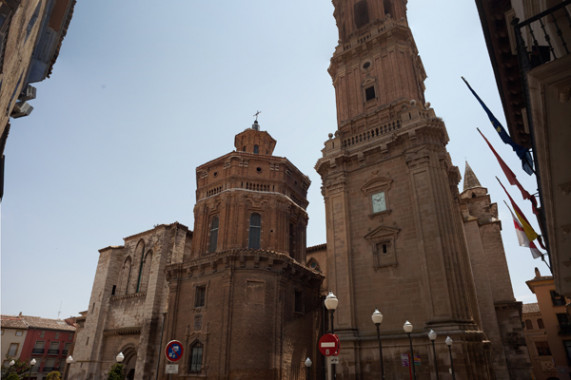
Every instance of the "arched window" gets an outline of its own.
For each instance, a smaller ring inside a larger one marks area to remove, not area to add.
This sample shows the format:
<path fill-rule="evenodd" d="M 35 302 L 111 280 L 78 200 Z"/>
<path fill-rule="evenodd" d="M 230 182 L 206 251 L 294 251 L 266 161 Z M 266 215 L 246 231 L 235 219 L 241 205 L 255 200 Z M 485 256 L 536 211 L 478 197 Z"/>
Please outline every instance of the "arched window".
<path fill-rule="evenodd" d="M 526 320 L 525 321 L 525 325 L 527 330 L 532 330 L 533 328 L 532 321 L 528 319 Z"/>
<path fill-rule="evenodd" d="M 189 373 L 197 373 L 201 372 L 202 367 L 203 351 L 203 345 L 200 341 L 196 341 L 191 345 L 190 349 L 189 366 L 188 364 Z"/>
<path fill-rule="evenodd" d="M 208 251 L 209 253 L 214 252 L 216 251 L 217 247 L 218 232 L 219 226 L 219 220 L 218 216 L 214 216 L 211 220 L 210 226 L 209 237 L 209 242 Z"/>
<path fill-rule="evenodd" d="M 253 249 L 260 249 L 261 225 L 261 215 L 257 213 L 252 213 L 250 217 L 249 235 L 248 242 L 248 248 Z"/>
<path fill-rule="evenodd" d="M 145 249 L 145 245 L 143 240 L 141 240 L 137 245 L 135 252 L 135 261 L 138 257 L 139 259 L 139 268 L 138 275 L 136 281 L 135 287 L 134 288 L 134 292 L 138 293 L 140 291 L 142 275 L 143 269 Z"/>
<path fill-rule="evenodd" d="M 390 14 L 392 14 L 392 8 L 390 0 L 385 0 L 383 1 L 384 11 L 385 15 Z"/>
<path fill-rule="evenodd" d="M 541 319 L 537 319 L 538 328 L 540 329 L 544 329 L 545 327 L 542 319 L 540 318 Z"/>
<path fill-rule="evenodd" d="M 146 292 L 148 286 L 151 268 L 152 262 L 152 251 L 148 251 L 145 256 L 143 261 L 141 274 L 141 278 L 139 290 L 141 292 Z"/>
<path fill-rule="evenodd" d="M 289 225 L 289 253 L 290 257 L 295 258 L 296 242 L 296 228 L 295 224 L 291 223 Z"/>
<path fill-rule="evenodd" d="M 119 295 L 123 295 L 128 293 L 128 286 L 130 278 L 131 269 L 132 263 L 132 261 L 130 257 L 126 257 L 128 258 L 125 260 L 121 270 L 119 281 L 119 288 L 118 286 L 119 291 L 118 293 Z"/>
<path fill-rule="evenodd" d="M 260 153 L 259 152 L 259 147 L 258 145 L 254 145 L 253 149 L 253 153 L 256 154 Z"/>
<path fill-rule="evenodd" d="M 368 8 L 366 0 L 361 0 L 354 4 L 354 18 L 356 27 L 359 28 L 369 23 L 369 19 Z"/>

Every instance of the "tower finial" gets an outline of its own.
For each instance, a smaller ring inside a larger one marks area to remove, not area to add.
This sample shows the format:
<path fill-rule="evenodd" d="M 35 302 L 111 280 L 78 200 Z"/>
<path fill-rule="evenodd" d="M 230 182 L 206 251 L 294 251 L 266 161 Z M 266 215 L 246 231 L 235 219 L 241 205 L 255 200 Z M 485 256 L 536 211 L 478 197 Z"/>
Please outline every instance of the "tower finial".
<path fill-rule="evenodd" d="M 253 116 L 255 116 L 255 120 L 252 126 L 252 129 L 257 130 L 259 130 L 258 117 L 261 112 L 261 111 L 258 110 Z"/>
<path fill-rule="evenodd" d="M 464 180 L 463 189 L 464 191 L 475 187 L 481 187 L 481 185 L 478 179 L 473 171 L 467 161 L 465 163 L 465 167 Z"/>

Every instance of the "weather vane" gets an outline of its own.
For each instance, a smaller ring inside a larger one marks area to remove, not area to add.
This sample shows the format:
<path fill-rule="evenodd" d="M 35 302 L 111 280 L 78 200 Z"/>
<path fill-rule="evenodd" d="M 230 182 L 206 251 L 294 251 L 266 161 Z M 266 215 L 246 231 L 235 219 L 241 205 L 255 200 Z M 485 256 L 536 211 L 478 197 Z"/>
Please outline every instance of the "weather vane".
<path fill-rule="evenodd" d="M 258 117 L 258 115 L 262 112 L 258 110 L 253 116 L 255 116 L 255 120 L 257 123 Z"/>

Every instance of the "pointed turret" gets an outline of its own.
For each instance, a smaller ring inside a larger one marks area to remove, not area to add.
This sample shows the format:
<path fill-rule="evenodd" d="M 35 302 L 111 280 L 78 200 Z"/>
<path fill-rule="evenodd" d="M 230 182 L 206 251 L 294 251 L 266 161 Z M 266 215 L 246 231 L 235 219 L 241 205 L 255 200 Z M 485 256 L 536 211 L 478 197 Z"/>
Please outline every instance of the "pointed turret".
<path fill-rule="evenodd" d="M 467 161 L 466 160 L 465 165 L 464 182 L 463 187 L 463 191 L 477 187 L 482 187 L 478 179 L 473 171 Z"/>

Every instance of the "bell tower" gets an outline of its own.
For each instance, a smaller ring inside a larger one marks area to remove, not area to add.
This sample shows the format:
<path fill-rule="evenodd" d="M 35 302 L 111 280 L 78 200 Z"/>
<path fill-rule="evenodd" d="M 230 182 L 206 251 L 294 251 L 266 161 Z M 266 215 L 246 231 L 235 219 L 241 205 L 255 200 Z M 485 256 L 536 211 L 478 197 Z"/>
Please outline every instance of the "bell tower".
<path fill-rule="evenodd" d="M 339 39 L 329 69 L 336 95 L 338 128 L 326 142 L 315 168 L 322 178 L 322 191 L 325 200 L 327 231 L 327 270 L 328 286 L 338 297 L 339 305 L 335 314 L 335 329 L 341 340 L 340 362 L 345 363 L 344 372 L 336 374 L 338 379 L 361 378 L 363 373 L 374 373 L 380 370 L 375 326 L 371 322 L 370 315 L 377 307 L 385 315 L 381 330 L 385 371 L 396 378 L 407 376 L 409 370 L 401 366 L 401 356 L 407 354 L 408 340 L 402 329 L 405 321 L 412 322 L 415 352 L 423 363 L 416 371 L 419 378 L 430 378 L 434 358 L 428 347 L 427 331 L 434 329 L 440 338 L 436 346 L 442 376 L 448 368 L 448 352 L 443 340 L 448 334 L 455 342 L 454 366 L 461 378 L 472 379 L 474 374 L 490 374 L 486 337 L 478 323 L 480 316 L 459 206 L 458 184 L 461 178 L 458 168 L 452 164 L 446 149 L 448 137 L 444 123 L 424 99 L 425 72 L 406 17 L 406 0 L 333 0 L 335 18 L 339 31 Z"/>
<path fill-rule="evenodd" d="M 424 97 L 424 81 L 426 75 L 410 30 L 406 21 L 406 1 L 402 0 L 391 1 L 363 0 L 336 1 L 334 14 L 339 30 L 339 43 L 331 60 L 329 71 L 332 77 L 336 93 L 339 129 L 344 129 L 353 119 L 374 113 L 377 108 L 400 101 L 408 102 L 413 100 L 421 105 L 425 104 Z"/>

